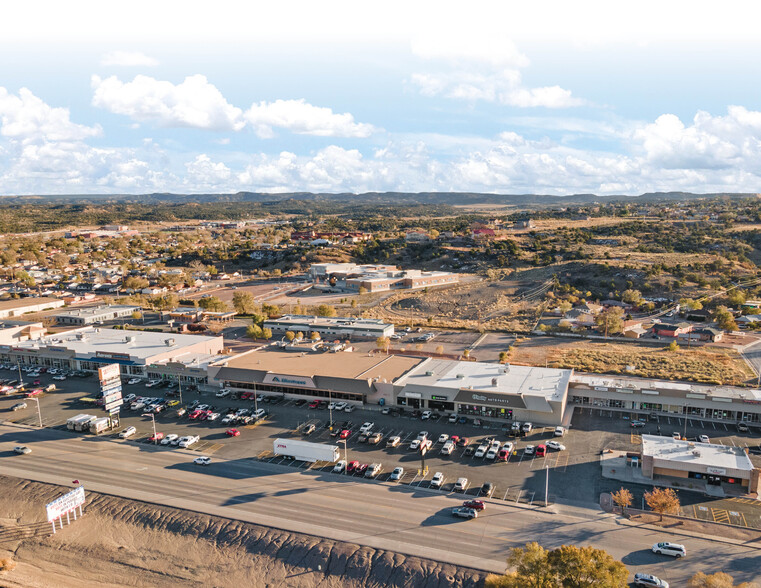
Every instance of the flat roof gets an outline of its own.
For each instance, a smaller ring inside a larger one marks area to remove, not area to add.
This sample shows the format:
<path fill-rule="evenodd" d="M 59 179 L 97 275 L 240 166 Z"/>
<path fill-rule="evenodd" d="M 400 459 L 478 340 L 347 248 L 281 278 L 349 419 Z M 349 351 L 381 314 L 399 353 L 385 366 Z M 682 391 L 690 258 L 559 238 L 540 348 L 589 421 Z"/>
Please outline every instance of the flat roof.
<path fill-rule="evenodd" d="M 116 311 L 139 311 L 141 307 L 132 305 L 100 305 L 94 307 L 78 308 L 68 309 L 56 312 L 54 316 L 69 317 L 93 317 Z"/>
<path fill-rule="evenodd" d="M 0 300 L 0 310 L 5 310 L 43 305 L 53 303 L 62 303 L 62 299 L 51 297 L 29 297 L 27 298 Z"/>
<path fill-rule="evenodd" d="M 13 344 L 15 348 L 38 349 L 45 347 L 61 347 L 72 350 L 77 357 L 95 356 L 98 351 L 109 353 L 123 353 L 138 359 L 145 359 L 158 354 L 173 350 L 178 350 L 200 342 L 213 340 L 219 338 L 199 335 L 192 335 L 158 332 L 108 329 L 104 328 L 88 327 L 54 334 L 36 340 L 31 340 Z M 166 340 L 173 340 L 172 345 L 167 345 Z M 132 338 L 131 342 L 126 340 Z"/>
<path fill-rule="evenodd" d="M 761 401 L 761 390 L 749 388 L 703 384 L 681 381 L 660 380 L 634 377 L 623 377 L 600 374 L 583 374 L 576 372 L 572 379 L 572 383 L 581 383 L 593 389 L 597 387 L 619 388 L 637 391 L 646 390 L 659 390 L 680 392 L 686 394 L 692 394 L 705 395 L 706 399 L 713 397 L 746 400 Z"/>
<path fill-rule="evenodd" d="M 541 396 L 548 400 L 561 400 L 567 389 L 572 370 L 480 362 L 474 362 L 438 359 L 431 359 L 406 376 L 403 383 L 441 388 L 468 389 L 508 394 L 518 394 L 530 396 Z"/>
<path fill-rule="evenodd" d="M 340 326 L 344 327 L 379 326 L 391 326 L 391 324 L 387 323 L 380 319 L 371 319 L 348 317 L 322 317 L 310 315 L 286 315 L 275 319 L 269 319 L 264 322 L 271 323 L 307 324 L 311 326 Z"/>
<path fill-rule="evenodd" d="M 708 467 L 729 468 L 750 471 L 754 469 L 753 464 L 743 448 L 715 444 L 684 441 L 679 441 L 667 436 L 649 435 L 643 433 L 642 438 L 643 456 L 651 456 L 656 459 L 677 462 L 684 464 Z"/>
<path fill-rule="evenodd" d="M 395 355 L 368 354 L 349 352 L 310 352 L 282 351 L 267 347 L 234 357 L 221 364 L 229 368 L 247 369 L 289 375 L 308 377 L 317 376 L 352 379 L 362 379 L 377 378 L 391 382 L 396 380 L 425 360 L 424 358 Z"/>

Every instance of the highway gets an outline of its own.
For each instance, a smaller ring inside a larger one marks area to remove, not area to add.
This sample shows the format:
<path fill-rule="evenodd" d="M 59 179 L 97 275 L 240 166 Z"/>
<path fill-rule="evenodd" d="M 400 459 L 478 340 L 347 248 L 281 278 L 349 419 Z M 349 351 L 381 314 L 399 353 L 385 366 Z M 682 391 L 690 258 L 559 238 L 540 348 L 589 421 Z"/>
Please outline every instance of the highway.
<path fill-rule="evenodd" d="M 75 436 L 64 431 L 48 429 L 38 430 L 0 424 L 0 472 L 10 476 L 69 486 L 76 478 L 89 490 L 380 548 L 502 573 L 510 548 L 536 540 L 549 549 L 565 543 L 601 547 L 625 563 L 632 572 L 651 572 L 675 585 L 683 585 L 695 571 L 725 571 L 735 576 L 735 582 L 761 580 L 761 549 L 696 538 L 623 523 L 619 518 L 590 509 L 556 506 L 548 509 L 492 504 L 476 520 L 468 521 L 452 518 L 448 509 L 459 504 L 462 498 L 419 489 L 261 463 L 251 459 L 225 460 L 215 458 L 209 467 L 193 465 L 192 460 L 199 453 L 87 436 Z M 679 561 L 650 553 L 649 546 L 662 539 L 686 544 L 689 556 Z M 33 448 L 30 455 L 14 455 L 11 449 L 20 443 Z"/>

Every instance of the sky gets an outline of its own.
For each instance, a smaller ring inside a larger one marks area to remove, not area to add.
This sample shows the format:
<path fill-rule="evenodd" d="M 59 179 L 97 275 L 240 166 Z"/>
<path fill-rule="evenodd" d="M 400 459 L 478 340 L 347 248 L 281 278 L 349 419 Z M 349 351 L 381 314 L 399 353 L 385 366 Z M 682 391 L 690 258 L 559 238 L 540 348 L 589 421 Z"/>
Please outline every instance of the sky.
<path fill-rule="evenodd" d="M 403 192 L 458 191 L 515 194 L 637 194 L 654 191 L 761 192 L 761 37 L 757 30 L 761 8 L 748 1 L 570 2 L 396 2 L 292 1 L 266 2 L 136 0 L 126 4 L 78 0 L 32 1 L 2 5 L 0 15 L 0 195 L 279 192 Z"/>

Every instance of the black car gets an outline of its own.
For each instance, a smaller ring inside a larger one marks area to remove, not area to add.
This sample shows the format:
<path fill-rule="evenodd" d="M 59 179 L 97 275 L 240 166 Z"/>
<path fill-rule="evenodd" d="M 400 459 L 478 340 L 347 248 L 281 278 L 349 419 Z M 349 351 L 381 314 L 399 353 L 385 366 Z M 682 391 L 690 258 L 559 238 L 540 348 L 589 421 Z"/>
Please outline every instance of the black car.
<path fill-rule="evenodd" d="M 494 484 L 490 482 L 485 482 L 480 489 L 479 494 L 480 496 L 491 497 L 492 494 L 494 490 Z"/>
<path fill-rule="evenodd" d="M 302 398 L 300 398 L 295 401 L 294 405 L 298 407 L 303 406 L 306 402 L 306 400 Z"/>
<path fill-rule="evenodd" d="M 328 402 L 326 401 L 320 401 L 317 408 L 320 409 L 326 409 L 328 405 Z"/>
<path fill-rule="evenodd" d="M 413 410 L 412 415 L 411 413 L 412 418 L 418 418 L 422 415 L 422 411 L 415 409 L 417 410 Z"/>

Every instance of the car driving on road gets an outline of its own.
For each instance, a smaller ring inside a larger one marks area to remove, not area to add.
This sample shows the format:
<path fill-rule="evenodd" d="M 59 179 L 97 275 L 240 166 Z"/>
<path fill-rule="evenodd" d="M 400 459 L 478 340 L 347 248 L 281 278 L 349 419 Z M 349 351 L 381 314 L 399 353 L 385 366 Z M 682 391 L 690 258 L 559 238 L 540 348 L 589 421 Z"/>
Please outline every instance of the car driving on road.
<path fill-rule="evenodd" d="M 454 507 L 451 512 L 454 516 L 462 518 L 471 519 L 477 518 L 478 514 L 476 510 L 470 508 L 462 507 Z"/>
<path fill-rule="evenodd" d="M 643 588 L 669 588 L 669 584 L 665 581 L 653 575 L 642 573 L 635 574 L 633 583 L 636 587 Z"/>

